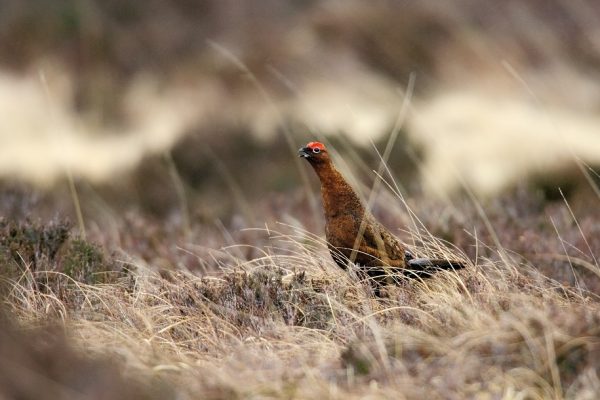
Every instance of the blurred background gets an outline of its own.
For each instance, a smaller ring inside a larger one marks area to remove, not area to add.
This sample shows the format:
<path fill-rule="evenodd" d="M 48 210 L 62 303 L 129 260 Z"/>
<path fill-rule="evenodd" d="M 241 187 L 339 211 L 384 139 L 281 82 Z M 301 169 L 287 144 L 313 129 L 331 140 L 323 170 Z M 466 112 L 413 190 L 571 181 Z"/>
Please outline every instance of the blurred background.
<path fill-rule="evenodd" d="M 522 186 L 549 200 L 564 196 L 584 204 L 596 188 L 600 159 L 600 3 L 592 0 L 414 1 L 188 0 L 159 1 L 107 0 L 1 0 L 0 5 L 0 178 L 13 191 L 36 189 L 40 196 L 64 192 L 71 175 L 85 214 L 95 209 L 122 211 L 134 207 L 149 215 L 182 217 L 200 220 L 222 219 L 226 225 L 262 225 L 266 210 L 310 203 L 318 206 L 315 180 L 310 170 L 296 159 L 296 149 L 308 140 L 323 140 L 335 149 L 339 165 L 368 186 L 374 181 L 379 159 L 392 132 L 400 130 L 387 163 L 405 195 L 448 200 L 467 191 L 485 201 Z M 72 213 L 72 204 L 66 202 L 63 212 Z"/>
<path fill-rule="evenodd" d="M 394 338 L 382 362 L 384 390 L 394 374 L 411 388 L 480 391 L 476 376 L 494 376 L 490 388 L 509 381 L 504 398 L 550 389 L 575 398 L 578 388 L 597 388 L 597 318 L 593 318 L 600 289 L 600 223 L 600 0 L 0 0 L 0 394 L 0 398 L 59 398 L 52 390 L 73 388 L 64 399 L 95 390 L 106 398 L 170 398 L 167 385 L 211 398 L 248 397 L 253 384 L 260 396 L 304 396 L 295 388 L 306 381 L 329 395 L 354 388 L 354 369 L 339 369 L 338 353 L 359 355 L 356 380 L 377 391 L 378 373 L 360 378 L 362 369 L 378 366 L 384 337 Z M 317 178 L 296 150 L 312 139 L 325 142 L 340 169 L 372 204 L 373 213 L 419 256 L 453 252 L 476 266 L 454 291 L 449 284 L 439 299 L 404 284 L 386 315 L 352 295 L 354 289 L 326 270 L 332 262 L 324 245 L 314 245 L 324 232 Z M 381 317 L 383 331 L 373 330 L 378 350 L 363 363 L 363 347 L 345 347 L 373 316 Z M 154 388 L 147 397 L 129 375 L 139 369 Z M 183 270 L 224 278 L 193 281 L 170 272 Z M 278 320 L 290 323 L 288 315 L 299 315 L 303 329 L 281 330 Z M 298 286 L 282 286 L 283 272 L 299 272 Z M 42 317 L 55 317 L 60 327 L 50 329 L 36 321 Z M 214 377 L 219 377 L 214 392 L 195 391 Z M 396 314 L 403 334 L 388 329 Z M 100 363 L 85 361 L 93 354 L 112 358 Z M 166 279 L 159 280 L 139 266 L 149 266 Z M 76 350 L 61 332 L 72 329 Z M 239 271 L 254 271 L 239 282 L 233 273 Z M 323 288 L 312 287 L 312 277 L 325 281 Z M 310 287 L 304 286 L 304 271 L 312 273 Z M 388 169 L 381 168 L 379 154 L 386 154 Z M 280 368 L 293 358 L 296 371 Z M 217 291 L 211 283 L 229 282 Z M 13 328 L 23 319 L 28 329 Z M 251 349 L 237 356 L 241 344 Z"/>

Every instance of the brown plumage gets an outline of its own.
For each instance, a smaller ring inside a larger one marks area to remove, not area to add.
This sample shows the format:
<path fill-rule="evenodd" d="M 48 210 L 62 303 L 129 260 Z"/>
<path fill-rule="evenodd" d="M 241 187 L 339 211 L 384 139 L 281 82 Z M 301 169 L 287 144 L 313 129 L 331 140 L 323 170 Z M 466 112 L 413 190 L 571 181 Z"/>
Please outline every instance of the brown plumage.
<path fill-rule="evenodd" d="M 311 142 L 299 149 L 299 156 L 305 158 L 314 169 L 321 182 L 321 191 L 326 223 L 326 237 L 331 256 L 340 267 L 345 269 L 351 261 L 377 283 L 395 281 L 399 277 L 428 277 L 439 269 L 459 269 L 465 266 L 460 262 L 444 260 L 415 259 L 399 240 L 374 218 L 364 207 L 356 193 L 333 164 L 324 145 L 318 142 Z"/>

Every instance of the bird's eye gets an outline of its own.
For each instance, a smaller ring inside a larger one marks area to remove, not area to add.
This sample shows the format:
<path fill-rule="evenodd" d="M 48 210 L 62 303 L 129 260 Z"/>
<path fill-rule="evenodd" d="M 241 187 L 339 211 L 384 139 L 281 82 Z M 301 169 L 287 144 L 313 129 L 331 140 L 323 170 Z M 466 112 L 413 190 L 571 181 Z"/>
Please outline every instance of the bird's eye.
<path fill-rule="evenodd" d="M 321 149 L 320 151 L 320 148 L 316 147 L 312 149 L 313 153 L 317 154 L 320 153 Z"/>

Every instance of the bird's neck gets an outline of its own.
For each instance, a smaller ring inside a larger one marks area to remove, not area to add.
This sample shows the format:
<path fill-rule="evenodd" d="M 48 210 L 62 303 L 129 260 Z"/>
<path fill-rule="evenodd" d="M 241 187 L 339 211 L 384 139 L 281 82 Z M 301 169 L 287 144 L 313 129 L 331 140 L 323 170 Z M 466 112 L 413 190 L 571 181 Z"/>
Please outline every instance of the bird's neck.
<path fill-rule="evenodd" d="M 357 194 L 344 178 L 340 172 L 330 162 L 313 166 L 320 180 L 321 186 L 321 191 L 326 218 L 334 217 L 337 215 L 348 213 L 357 213 L 361 215 L 364 213 L 364 208 Z"/>

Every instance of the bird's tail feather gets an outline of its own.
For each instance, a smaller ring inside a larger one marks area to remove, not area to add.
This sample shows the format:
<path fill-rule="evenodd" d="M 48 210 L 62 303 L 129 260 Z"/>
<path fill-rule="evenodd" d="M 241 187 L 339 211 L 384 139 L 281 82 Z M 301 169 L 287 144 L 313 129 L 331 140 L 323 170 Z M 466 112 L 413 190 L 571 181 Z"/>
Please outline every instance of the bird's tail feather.
<path fill-rule="evenodd" d="M 443 259 L 435 259 L 420 258 L 416 259 L 407 260 L 408 269 L 418 271 L 433 272 L 437 270 L 456 270 L 464 268 L 466 265 L 462 262 Z"/>

